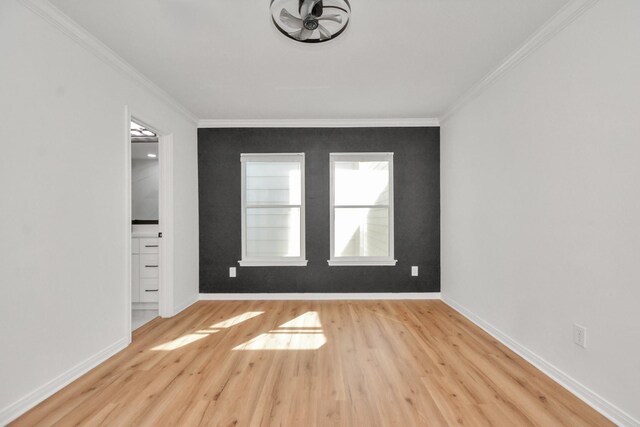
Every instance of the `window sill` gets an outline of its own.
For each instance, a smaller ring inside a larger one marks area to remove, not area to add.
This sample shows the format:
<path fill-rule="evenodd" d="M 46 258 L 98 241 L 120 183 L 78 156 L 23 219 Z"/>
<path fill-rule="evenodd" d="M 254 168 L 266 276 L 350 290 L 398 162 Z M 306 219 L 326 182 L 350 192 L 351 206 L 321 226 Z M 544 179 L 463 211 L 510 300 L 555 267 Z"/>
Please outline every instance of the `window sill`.
<path fill-rule="evenodd" d="M 373 260 L 369 261 L 365 260 L 357 261 L 359 260 L 328 260 L 328 265 L 331 266 L 394 266 L 397 264 L 397 260 L 387 260 L 389 261 Z"/>
<path fill-rule="evenodd" d="M 237 263 L 242 267 L 269 267 L 292 266 L 307 266 L 308 260 L 283 260 L 273 261 L 255 260 L 251 261 L 241 260 Z"/>

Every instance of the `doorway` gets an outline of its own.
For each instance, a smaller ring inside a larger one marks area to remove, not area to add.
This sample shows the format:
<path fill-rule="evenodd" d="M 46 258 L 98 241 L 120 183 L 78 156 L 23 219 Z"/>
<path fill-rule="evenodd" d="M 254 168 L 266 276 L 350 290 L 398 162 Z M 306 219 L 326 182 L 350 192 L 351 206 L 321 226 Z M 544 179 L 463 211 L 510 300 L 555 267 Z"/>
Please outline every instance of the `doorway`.
<path fill-rule="evenodd" d="M 131 157 L 131 262 L 131 327 L 132 331 L 137 329 L 159 316 L 160 286 L 160 258 L 161 232 L 159 211 L 160 185 L 160 172 L 159 139 L 157 132 L 151 129 L 133 117 L 130 123 Z"/>
<path fill-rule="evenodd" d="M 127 333 L 131 338 L 131 332 L 158 317 L 170 317 L 174 314 L 173 302 L 173 136 L 130 112 L 129 108 L 125 107 L 126 186 L 125 194 L 127 230 L 125 244 L 126 248 L 125 306 Z"/>

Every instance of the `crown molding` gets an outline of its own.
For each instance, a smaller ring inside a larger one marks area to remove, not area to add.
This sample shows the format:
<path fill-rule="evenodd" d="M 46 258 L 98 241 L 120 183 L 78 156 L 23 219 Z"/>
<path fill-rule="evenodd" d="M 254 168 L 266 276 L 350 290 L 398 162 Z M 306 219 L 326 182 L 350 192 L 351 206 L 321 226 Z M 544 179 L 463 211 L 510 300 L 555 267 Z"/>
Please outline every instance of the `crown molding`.
<path fill-rule="evenodd" d="M 439 127 L 440 123 L 437 118 L 401 118 L 397 119 L 272 119 L 274 120 L 264 119 L 247 120 L 237 119 L 222 120 L 214 119 L 203 119 L 198 122 L 198 128 L 350 128 L 373 127 Z"/>
<path fill-rule="evenodd" d="M 76 22 L 46 0 L 19 0 L 19 2 L 55 27 L 71 39 L 100 59 L 122 73 L 135 83 L 143 87 L 172 109 L 194 123 L 198 122 L 197 116 L 190 111 L 178 101 L 143 74 L 136 69 L 117 54 Z"/>
<path fill-rule="evenodd" d="M 543 45 L 552 39 L 566 27 L 598 2 L 598 0 L 571 0 L 531 35 L 523 44 L 504 59 L 499 65 L 486 75 L 474 85 L 457 100 L 453 104 L 440 118 L 440 122 L 443 123 L 459 110 L 485 90 L 492 85 L 534 52 Z"/>

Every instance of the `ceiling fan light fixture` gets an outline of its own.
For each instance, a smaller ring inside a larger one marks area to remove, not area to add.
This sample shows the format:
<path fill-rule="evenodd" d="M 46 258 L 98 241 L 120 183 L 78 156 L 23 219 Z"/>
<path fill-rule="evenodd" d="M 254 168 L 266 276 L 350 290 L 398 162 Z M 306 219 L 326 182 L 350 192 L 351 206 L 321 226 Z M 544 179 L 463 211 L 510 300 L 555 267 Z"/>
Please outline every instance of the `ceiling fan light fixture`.
<path fill-rule="evenodd" d="M 351 11 L 349 0 L 271 0 L 270 9 L 273 23 L 282 34 L 296 41 L 308 43 L 318 43 L 332 40 L 344 32 L 348 25 Z"/>

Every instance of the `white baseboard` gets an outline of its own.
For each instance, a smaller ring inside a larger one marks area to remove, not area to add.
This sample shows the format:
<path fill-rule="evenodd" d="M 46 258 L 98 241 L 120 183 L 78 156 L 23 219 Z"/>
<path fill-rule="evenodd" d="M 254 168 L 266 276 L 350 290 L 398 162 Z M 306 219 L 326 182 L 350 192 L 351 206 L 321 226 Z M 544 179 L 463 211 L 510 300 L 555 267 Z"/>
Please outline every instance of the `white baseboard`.
<path fill-rule="evenodd" d="M 178 305 L 174 308 L 173 315 L 171 316 L 175 316 L 195 303 L 200 299 L 198 294 L 189 298 L 184 302 Z"/>
<path fill-rule="evenodd" d="M 125 348 L 129 345 L 129 340 L 125 337 L 85 360 L 32 392 L 21 398 L 19 400 L 0 410 L 0 425 L 6 425 L 10 422 L 63 388 L 64 387 Z"/>
<path fill-rule="evenodd" d="M 640 427 L 640 422 L 562 371 L 513 339 L 451 298 L 443 295 L 441 300 L 460 313 L 472 322 L 533 365 L 570 392 L 619 426 Z"/>
<path fill-rule="evenodd" d="M 430 293 L 424 292 L 417 293 L 237 293 L 233 294 L 223 293 L 201 293 L 198 298 L 201 300 L 226 301 L 231 300 L 435 300 L 440 299 L 440 292 L 434 292 Z"/>

